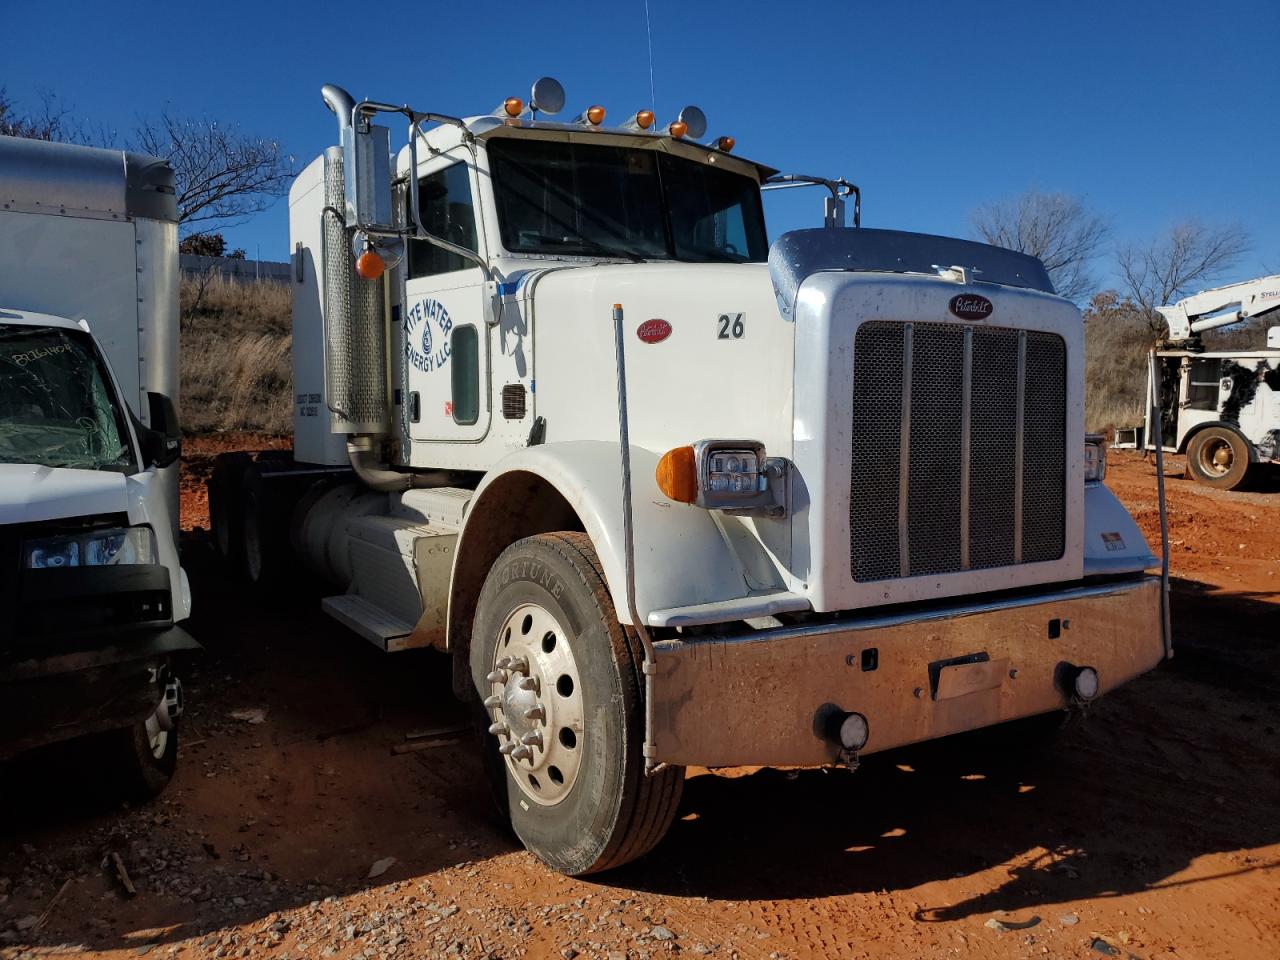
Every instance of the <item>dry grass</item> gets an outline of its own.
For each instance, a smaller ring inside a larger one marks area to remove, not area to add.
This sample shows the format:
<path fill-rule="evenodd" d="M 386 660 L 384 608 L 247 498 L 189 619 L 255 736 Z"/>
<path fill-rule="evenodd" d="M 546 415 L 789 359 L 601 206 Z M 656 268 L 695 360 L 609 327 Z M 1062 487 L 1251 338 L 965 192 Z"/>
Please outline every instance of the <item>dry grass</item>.
<path fill-rule="evenodd" d="M 184 276 L 180 284 L 182 421 L 186 432 L 247 431 L 286 435 L 291 429 L 291 285 L 268 281 L 236 282 L 218 276 L 193 278 Z"/>
<path fill-rule="evenodd" d="M 1086 365 L 1085 422 L 1088 432 L 1107 433 L 1111 428 L 1135 425 L 1142 421 L 1146 386 L 1148 352 L 1152 344 L 1152 337 L 1143 323 L 1107 322 L 1103 319 L 1093 319 L 1085 325 Z"/>

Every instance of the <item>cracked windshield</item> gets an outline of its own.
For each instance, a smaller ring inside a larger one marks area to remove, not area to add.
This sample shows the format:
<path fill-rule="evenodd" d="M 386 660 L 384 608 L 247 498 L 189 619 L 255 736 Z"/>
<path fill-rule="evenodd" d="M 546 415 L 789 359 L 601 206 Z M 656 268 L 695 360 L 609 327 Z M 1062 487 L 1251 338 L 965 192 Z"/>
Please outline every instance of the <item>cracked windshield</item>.
<path fill-rule="evenodd" d="M 69 330 L 0 324 L 0 463 L 28 463 L 46 466 L 126 471 L 133 465 L 123 417 L 91 341 L 84 334 Z"/>

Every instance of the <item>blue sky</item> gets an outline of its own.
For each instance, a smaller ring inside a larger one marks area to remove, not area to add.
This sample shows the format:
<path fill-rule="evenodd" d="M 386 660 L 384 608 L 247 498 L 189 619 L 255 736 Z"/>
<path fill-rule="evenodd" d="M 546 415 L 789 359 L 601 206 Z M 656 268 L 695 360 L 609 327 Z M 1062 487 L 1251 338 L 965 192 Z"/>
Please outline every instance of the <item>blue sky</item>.
<path fill-rule="evenodd" d="M 1143 240 L 1183 218 L 1242 223 L 1252 234 L 1253 248 L 1229 280 L 1280 270 L 1280 3 L 1117 0 L 1064 3 L 793 2 L 788 4 L 650 1 L 657 112 L 667 118 L 688 102 L 704 107 L 712 135 L 732 134 L 739 153 L 786 170 L 846 176 L 863 187 L 865 225 L 967 236 L 973 207 L 1036 187 L 1079 194 L 1109 219 L 1117 242 Z M 354 94 L 462 116 L 485 112 L 508 95 L 526 96 L 531 80 L 548 73 L 565 83 L 570 111 L 601 102 L 615 121 L 650 103 L 644 1 L 540 3 L 131 3 L 115 5 L 69 0 L 54 7 L 6 3 L 6 51 L 0 82 L 21 105 L 36 106 L 42 93 L 56 94 L 76 115 L 122 129 L 168 105 L 177 113 L 210 116 L 280 140 L 301 167 L 336 138 L 335 124 L 317 95 L 320 84 L 336 81 Z M 287 258 L 287 210 L 283 199 L 265 215 L 224 231 L 230 243 L 267 259 Z M 818 222 L 818 194 L 797 191 L 766 206 L 772 234 Z M 1109 256 L 1096 266 L 1104 283 L 1110 272 Z"/>

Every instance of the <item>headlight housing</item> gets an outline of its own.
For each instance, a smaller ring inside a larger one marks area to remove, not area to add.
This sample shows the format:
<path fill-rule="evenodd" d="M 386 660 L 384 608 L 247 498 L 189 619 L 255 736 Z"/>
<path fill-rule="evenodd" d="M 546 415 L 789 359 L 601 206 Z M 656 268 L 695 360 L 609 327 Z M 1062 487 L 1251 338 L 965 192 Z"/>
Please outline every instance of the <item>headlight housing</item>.
<path fill-rule="evenodd" d="M 691 445 L 672 449 L 662 456 L 657 467 L 655 478 L 659 489 L 670 499 L 732 514 L 780 517 L 786 513 L 788 472 L 786 462 L 779 458 L 767 458 L 763 444 L 747 440 L 701 440 Z"/>
<path fill-rule="evenodd" d="M 154 533 L 148 526 L 98 529 L 76 534 L 28 540 L 23 545 L 24 566 L 28 569 L 61 569 L 75 567 L 156 564 L 158 560 Z"/>
<path fill-rule="evenodd" d="M 1085 483 L 1099 483 L 1105 479 L 1106 467 L 1106 456 L 1107 444 L 1104 436 L 1099 434 L 1087 434 L 1085 440 Z"/>

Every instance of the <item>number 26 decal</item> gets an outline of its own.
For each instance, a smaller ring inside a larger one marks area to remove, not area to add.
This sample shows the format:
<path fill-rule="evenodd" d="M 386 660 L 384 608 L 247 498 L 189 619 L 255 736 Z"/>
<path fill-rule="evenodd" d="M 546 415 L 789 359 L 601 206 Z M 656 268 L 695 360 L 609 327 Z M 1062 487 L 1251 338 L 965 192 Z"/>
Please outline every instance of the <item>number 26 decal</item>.
<path fill-rule="evenodd" d="M 742 339 L 745 333 L 744 313 L 735 314 L 721 314 L 718 321 L 719 325 L 718 339 Z"/>

